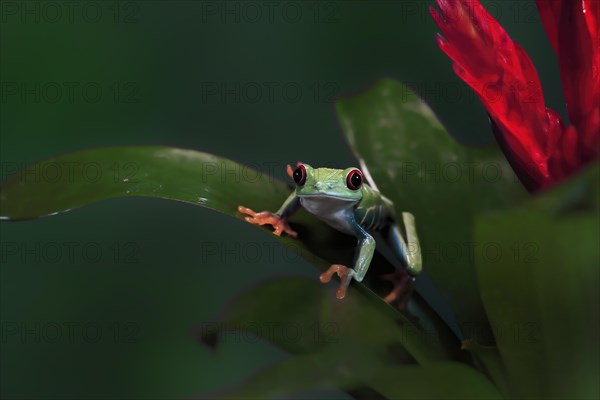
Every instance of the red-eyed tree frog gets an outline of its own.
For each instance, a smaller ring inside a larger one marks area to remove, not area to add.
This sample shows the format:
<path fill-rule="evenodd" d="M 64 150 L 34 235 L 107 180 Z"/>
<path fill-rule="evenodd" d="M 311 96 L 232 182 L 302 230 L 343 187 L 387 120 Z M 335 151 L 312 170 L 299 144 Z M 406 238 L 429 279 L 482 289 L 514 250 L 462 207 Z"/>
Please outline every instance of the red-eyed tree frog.
<path fill-rule="evenodd" d="M 346 234 L 355 236 L 358 240 L 354 264 L 352 268 L 339 264 L 334 264 L 320 276 L 320 282 L 328 283 L 334 274 L 338 275 L 341 281 L 335 296 L 340 299 L 344 298 L 348 287 L 352 279 L 361 282 L 366 274 L 372 259 L 376 246 L 372 232 L 381 232 L 387 244 L 406 269 L 383 277 L 394 283 L 394 288 L 384 299 L 388 304 L 398 299 L 403 299 L 416 275 L 421 271 L 422 263 L 420 248 L 416 232 L 414 215 L 403 211 L 402 216 L 407 238 L 406 242 L 397 224 L 393 203 L 379 192 L 363 164 L 362 167 L 368 182 L 360 169 L 352 167 L 346 169 L 314 168 L 307 164 L 298 163 L 294 170 L 288 165 L 287 172 L 297 186 L 275 214 L 267 211 L 257 212 L 243 206 L 237 207 L 240 212 L 247 215 L 246 221 L 259 225 L 271 225 L 274 229 L 273 233 L 279 236 L 284 232 L 293 237 L 297 237 L 297 233 L 288 225 L 288 220 L 293 213 L 302 207 L 332 227 Z"/>

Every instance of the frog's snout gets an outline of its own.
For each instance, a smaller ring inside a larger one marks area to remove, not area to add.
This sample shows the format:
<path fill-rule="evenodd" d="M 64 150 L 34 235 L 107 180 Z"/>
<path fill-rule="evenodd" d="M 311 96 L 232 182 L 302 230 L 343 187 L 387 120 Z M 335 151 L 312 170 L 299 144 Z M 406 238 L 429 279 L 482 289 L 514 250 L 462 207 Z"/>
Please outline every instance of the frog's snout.
<path fill-rule="evenodd" d="M 332 184 L 330 183 L 325 182 L 321 181 L 319 181 L 314 184 L 315 189 L 319 190 L 317 191 L 331 190 L 332 188 Z"/>

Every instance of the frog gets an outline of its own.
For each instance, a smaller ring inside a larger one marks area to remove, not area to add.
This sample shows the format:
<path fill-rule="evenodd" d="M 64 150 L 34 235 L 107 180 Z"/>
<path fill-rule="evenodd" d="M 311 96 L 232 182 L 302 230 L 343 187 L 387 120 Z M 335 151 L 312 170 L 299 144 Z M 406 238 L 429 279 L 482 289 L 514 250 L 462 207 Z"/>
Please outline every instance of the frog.
<path fill-rule="evenodd" d="M 322 167 L 314 168 L 307 163 L 298 162 L 295 168 L 287 165 L 287 174 L 295 182 L 295 188 L 276 212 L 263 211 L 257 212 L 242 205 L 238 206 L 238 210 L 249 223 L 257 225 L 271 225 L 274 234 L 280 236 L 284 233 L 294 238 L 298 237 L 297 233 L 289 224 L 290 217 L 301 207 L 333 228 L 345 234 L 354 236 L 357 240 L 354 261 L 352 267 L 341 264 L 332 264 L 319 278 L 322 283 L 328 283 L 336 273 L 341 281 L 335 295 L 339 299 L 343 299 L 352 280 L 360 282 L 364 279 L 373 258 L 376 247 L 374 235 L 377 231 L 403 266 L 393 273 L 384 275 L 383 279 L 391 281 L 394 287 L 383 299 L 387 304 L 398 300 L 404 304 L 416 277 L 422 271 L 422 259 L 414 215 L 409 212 L 401 212 L 406 238 L 402 234 L 393 202 L 380 192 L 363 162 L 360 169 L 356 167 L 340 169 Z"/>

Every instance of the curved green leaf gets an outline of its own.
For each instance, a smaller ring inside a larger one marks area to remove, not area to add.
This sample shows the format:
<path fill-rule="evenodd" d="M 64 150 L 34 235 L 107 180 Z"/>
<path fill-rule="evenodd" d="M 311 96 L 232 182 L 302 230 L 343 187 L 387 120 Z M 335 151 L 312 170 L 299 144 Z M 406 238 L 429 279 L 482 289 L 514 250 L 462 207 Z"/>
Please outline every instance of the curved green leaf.
<path fill-rule="evenodd" d="M 357 158 L 364 160 L 379 189 L 395 203 L 397 212 L 408 211 L 415 215 L 423 256 L 423 267 L 455 311 L 467 337 L 474 337 L 484 344 L 492 339 L 478 292 L 473 263 L 473 253 L 479 251 L 474 242 L 472 234 L 474 216 L 480 211 L 512 203 L 526 194 L 500 151 L 495 148 L 469 148 L 461 145 L 452 139 L 427 105 L 405 86 L 398 82 L 386 79 L 378 82 L 367 92 L 338 102 L 337 109 L 341 126 Z"/>
<path fill-rule="evenodd" d="M 389 398 L 449 398 L 499 398 L 498 394 L 492 383 L 475 369 L 457 364 L 441 364 L 432 338 L 407 321 L 395 321 L 383 312 L 367 306 L 354 297 L 342 302 L 332 300 L 329 292 L 315 281 L 297 278 L 290 278 L 263 283 L 244 293 L 229 306 L 218 321 L 202 325 L 199 333 L 201 341 L 213 345 L 216 335 L 240 337 L 246 332 L 264 338 L 295 355 L 282 363 L 266 369 L 232 392 L 220 393 L 225 397 L 275 397 L 304 390 L 336 388 L 351 392 L 361 389 L 368 388 Z M 285 315 L 280 314 L 282 309 L 286 310 Z M 423 366 L 417 368 L 415 361 Z M 407 368 L 411 363 L 416 368 Z"/>
<path fill-rule="evenodd" d="M 495 386 L 476 370 L 459 363 L 443 362 L 424 367 L 418 366 L 399 366 L 387 368 L 367 381 L 369 386 L 389 399 L 468 399 L 479 400 L 504 399 Z"/>
<path fill-rule="evenodd" d="M 202 325 L 200 339 L 208 344 L 213 343 L 215 333 L 225 334 L 231 330 L 249 332 L 264 338 L 290 352 L 300 354 L 317 351 L 330 344 L 357 343 L 362 344 L 351 352 L 356 354 L 369 353 L 376 353 L 385 358 L 390 357 L 389 350 L 397 349 L 394 359 L 408 362 L 410 357 L 403 353 L 404 347 L 418 363 L 427 364 L 443 358 L 437 339 L 420 330 L 416 325 L 404 318 L 391 318 L 386 309 L 374 307 L 356 296 L 348 297 L 342 301 L 334 300 L 325 286 L 316 281 L 297 278 L 287 278 L 261 284 L 243 293 L 229 305 L 218 321 Z"/>
<path fill-rule="evenodd" d="M 497 347 L 493 346 L 483 346 L 471 340 L 463 342 L 462 348 L 468 351 L 473 356 L 480 371 L 484 372 L 499 389 L 503 395 L 508 396 L 509 392 L 507 380 L 507 371 Z"/>
<path fill-rule="evenodd" d="M 239 335 L 248 333 L 264 339 L 293 354 L 301 354 L 317 351 L 324 345 L 335 340 L 336 328 L 331 321 L 324 321 L 321 317 L 321 307 L 328 293 L 324 293 L 324 286 L 296 278 L 289 278 L 269 283 L 262 283 L 257 287 L 249 289 L 233 300 L 220 316 L 218 320 L 201 324 L 196 330 L 197 337 L 203 343 L 212 348 L 216 347 L 223 336 L 230 334 Z"/>
<path fill-rule="evenodd" d="M 259 172 L 226 159 L 195 151 L 161 147 L 116 147 L 89 150 L 47 160 L 32 166 L 2 183 L 0 187 L 0 214 L 3 219 L 18 220 L 52 214 L 113 197 L 126 196 L 150 196 L 181 201 L 213 209 L 241 219 L 236 207 L 240 204 L 259 210 L 276 210 L 290 192 L 287 185 Z M 419 317 L 403 315 L 384 303 L 372 292 L 359 284 L 353 284 L 354 288 L 342 303 L 330 295 L 327 301 L 339 304 L 339 307 L 350 307 L 351 303 L 374 314 L 385 314 L 389 320 L 414 325 L 415 330 L 422 331 L 421 324 L 426 317 L 429 323 L 429 340 L 415 344 L 404 338 L 400 340 L 416 358 L 423 362 L 432 359 L 455 357 L 459 349 L 458 341 L 447 327 L 421 304 L 421 308 L 426 310 Z M 331 264 L 324 260 L 351 261 L 354 242 L 351 237 L 341 234 L 306 213 L 299 213 L 291 219 L 300 235 L 300 241 L 286 236 L 275 237 L 323 270 Z M 251 303 L 247 303 L 240 312 L 252 311 Z M 275 301 L 266 292 L 261 301 Z M 285 316 L 286 309 L 279 309 L 279 315 Z M 296 299 L 305 297 L 301 290 Z M 269 229 L 260 228 L 265 234 Z"/>
<path fill-rule="evenodd" d="M 597 164 L 581 177 L 543 194 L 519 208 L 482 216 L 477 219 L 476 232 L 478 241 L 493 244 L 494 252 L 477 258 L 477 270 L 483 301 L 493 327 L 499 351 L 507 368 L 509 389 L 513 398 L 599 398 L 600 354 L 600 268 L 600 225 L 600 165 Z"/>
<path fill-rule="evenodd" d="M 279 398 L 302 391 L 330 389 L 336 387 L 350 392 L 366 387 L 383 398 L 394 399 L 467 399 L 479 400 L 503 398 L 494 386 L 480 373 L 473 369 L 458 363 L 438 363 L 425 367 L 413 365 L 389 365 L 355 354 L 337 346 L 332 346 L 326 350 L 326 358 L 307 355 L 293 357 L 260 372 L 236 388 L 216 394 L 210 397 L 229 399 L 234 398 Z M 347 362 L 353 358 L 353 363 Z"/>
<path fill-rule="evenodd" d="M 116 197 L 141 196 L 162 198 L 186 202 L 206 207 L 234 216 L 238 204 L 263 207 L 278 207 L 281 199 L 285 197 L 288 190 L 284 184 L 250 168 L 210 154 L 189 150 L 155 146 L 139 147 L 117 147 L 101 148 L 68 154 L 40 162 L 29 167 L 0 184 L 0 215 L 2 219 L 17 220 L 29 219 L 65 211 L 95 202 Z"/>

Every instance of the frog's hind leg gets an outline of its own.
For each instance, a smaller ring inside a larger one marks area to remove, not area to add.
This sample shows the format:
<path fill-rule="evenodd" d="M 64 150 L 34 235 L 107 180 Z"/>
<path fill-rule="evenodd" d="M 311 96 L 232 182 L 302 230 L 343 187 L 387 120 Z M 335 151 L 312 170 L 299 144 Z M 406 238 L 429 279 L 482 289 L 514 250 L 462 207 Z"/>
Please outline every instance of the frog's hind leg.
<path fill-rule="evenodd" d="M 386 241 L 396 256 L 401 261 L 412 276 L 416 276 L 421 272 L 422 266 L 422 260 L 420 244 L 416 231 L 414 216 L 408 212 L 403 212 L 402 215 L 407 238 L 406 242 L 397 224 L 391 224 L 388 228 L 385 237 Z"/>
<path fill-rule="evenodd" d="M 401 269 L 389 274 L 383 275 L 381 278 L 392 283 L 393 287 L 389 294 L 382 299 L 389 304 L 399 301 L 398 307 L 403 310 L 412 292 L 414 279 L 405 269 Z"/>
<path fill-rule="evenodd" d="M 405 268 L 383 276 L 382 279 L 392 282 L 393 286 L 392 290 L 384 299 L 388 304 L 399 300 L 399 308 L 404 308 L 413 288 L 414 276 L 420 272 L 422 267 L 422 261 L 421 252 L 415 226 L 414 216 L 408 212 L 402 214 L 407 238 L 406 242 L 397 224 L 390 225 L 385 233 L 385 238 L 387 243 L 391 248 L 394 254 L 399 260 Z"/>

